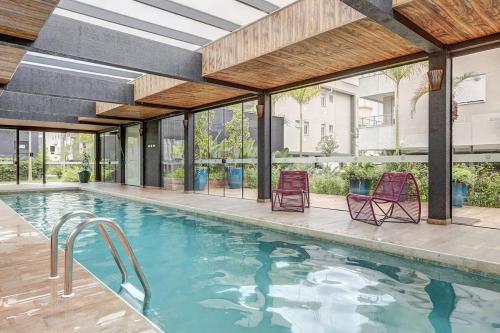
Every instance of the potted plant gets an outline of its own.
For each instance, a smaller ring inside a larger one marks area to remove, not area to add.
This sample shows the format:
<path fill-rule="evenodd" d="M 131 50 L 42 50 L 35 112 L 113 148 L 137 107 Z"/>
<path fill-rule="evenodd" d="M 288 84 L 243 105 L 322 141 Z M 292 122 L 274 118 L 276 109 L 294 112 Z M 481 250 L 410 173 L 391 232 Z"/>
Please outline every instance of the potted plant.
<path fill-rule="evenodd" d="M 375 172 L 376 174 L 375 166 L 371 163 L 361 164 L 363 163 L 352 163 L 343 168 L 341 172 L 342 177 L 349 182 L 349 192 L 356 194 L 369 195 L 370 186 L 372 179 L 376 177 Z"/>
<path fill-rule="evenodd" d="M 194 190 L 197 191 L 204 191 L 208 182 L 208 168 L 206 167 L 196 167 L 195 169 L 194 182 Z"/>
<path fill-rule="evenodd" d="M 78 174 L 79 176 L 80 183 L 88 183 L 90 178 L 91 173 L 90 172 L 90 167 L 89 156 L 85 148 L 82 152 L 82 156 L 81 169 Z"/>
<path fill-rule="evenodd" d="M 475 175 L 470 169 L 463 165 L 457 165 L 452 167 L 452 205 L 455 207 L 462 207 L 467 198 L 469 190 L 475 183 Z"/>

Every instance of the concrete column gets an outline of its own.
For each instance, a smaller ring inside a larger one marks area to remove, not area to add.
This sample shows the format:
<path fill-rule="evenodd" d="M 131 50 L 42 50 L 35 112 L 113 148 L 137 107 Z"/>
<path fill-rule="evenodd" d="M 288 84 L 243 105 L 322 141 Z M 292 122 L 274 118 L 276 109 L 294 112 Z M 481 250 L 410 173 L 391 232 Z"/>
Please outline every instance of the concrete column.
<path fill-rule="evenodd" d="M 258 99 L 257 114 L 258 117 L 257 122 L 257 136 L 258 158 L 258 195 L 257 202 L 266 202 L 270 201 L 271 191 L 271 119 L 272 115 L 271 110 L 271 94 L 261 94 Z M 263 114 L 259 112 L 259 108 L 263 109 Z"/>
<path fill-rule="evenodd" d="M 429 70 L 438 69 L 444 70 L 441 89 L 437 91 L 430 91 L 429 96 L 429 183 L 428 223 L 445 225 L 451 223 L 451 185 L 452 141 L 451 103 L 452 87 L 452 63 L 451 58 L 447 52 L 441 52 L 429 56 Z"/>
<path fill-rule="evenodd" d="M 184 173 L 184 188 L 185 192 L 194 192 L 194 148 L 194 134 L 195 124 L 194 120 L 195 116 L 193 112 L 186 112 L 184 115 Z"/>
<path fill-rule="evenodd" d="M 141 184 L 142 186 L 161 187 L 162 183 L 161 156 L 161 120 L 152 120 L 142 123 L 142 143 L 143 150 L 141 155 L 142 163 L 141 173 L 143 178 Z"/>

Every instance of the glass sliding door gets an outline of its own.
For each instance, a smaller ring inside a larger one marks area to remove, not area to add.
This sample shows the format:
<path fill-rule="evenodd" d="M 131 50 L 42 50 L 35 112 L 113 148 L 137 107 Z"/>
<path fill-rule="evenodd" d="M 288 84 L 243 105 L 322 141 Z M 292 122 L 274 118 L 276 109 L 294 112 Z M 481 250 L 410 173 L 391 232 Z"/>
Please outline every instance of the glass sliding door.
<path fill-rule="evenodd" d="M 126 126 L 125 143 L 125 183 L 128 185 L 140 186 L 141 180 L 141 144 L 140 129 L 140 125 Z"/>
<path fill-rule="evenodd" d="M 242 149 L 243 181 L 243 198 L 250 199 L 257 199 L 257 160 L 258 156 L 257 143 L 257 113 L 256 111 L 257 101 L 243 102 L 242 135 Z"/>
<path fill-rule="evenodd" d="M 43 183 L 43 132 L 33 131 L 19 131 L 19 183 Z"/>
<path fill-rule="evenodd" d="M 161 157 L 161 162 L 163 182 L 163 188 L 170 190 L 184 190 L 184 137 L 183 116 L 176 116 L 161 120 Z"/>
<path fill-rule="evenodd" d="M 81 169 L 82 156 L 85 150 L 89 157 L 90 168 L 91 176 L 90 181 L 95 180 L 94 160 L 95 162 L 94 151 L 95 140 L 93 134 L 85 133 L 74 133 L 46 132 L 46 144 L 45 148 L 46 156 L 46 176 L 47 182 L 79 182 L 79 178 L 78 173 Z"/>
<path fill-rule="evenodd" d="M 194 148 L 195 168 L 194 183 L 194 191 L 198 193 L 203 193 L 208 194 L 208 172 L 209 150 L 210 142 L 212 138 L 209 134 L 208 129 L 210 117 L 212 114 L 207 111 L 195 113 L 195 128 L 194 139 L 195 143 Z"/>
<path fill-rule="evenodd" d="M 117 183 L 121 183 L 120 168 L 120 160 L 121 152 L 120 141 L 118 138 L 118 131 L 113 131 L 100 134 L 101 136 L 101 159 L 100 163 L 101 167 L 101 178 L 103 182 Z"/>
<path fill-rule="evenodd" d="M 16 149 L 16 130 L 10 129 L 0 129 L 0 142 L 2 142 L 2 145 L 0 145 L 0 184 L 15 184 L 17 180 L 17 170 L 16 166 L 17 162 Z"/>
<path fill-rule="evenodd" d="M 224 139 L 225 133 L 224 134 L 225 114 L 223 109 L 209 110 L 209 127 L 208 131 L 209 133 L 209 151 L 208 188 L 209 194 L 224 196 L 225 194 L 226 183 L 225 170 L 225 145 Z"/>

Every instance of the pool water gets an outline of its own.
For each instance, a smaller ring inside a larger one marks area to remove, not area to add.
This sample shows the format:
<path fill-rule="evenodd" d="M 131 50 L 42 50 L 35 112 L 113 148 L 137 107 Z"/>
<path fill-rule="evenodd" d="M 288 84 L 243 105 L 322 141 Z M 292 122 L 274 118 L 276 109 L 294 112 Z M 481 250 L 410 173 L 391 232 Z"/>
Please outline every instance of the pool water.
<path fill-rule="evenodd" d="M 325 241 L 261 229 L 255 227 L 195 216 L 158 206 L 86 192 L 56 192 L 0 195 L 2 199 L 47 236 L 61 215 L 72 210 L 83 209 L 92 211 L 98 216 L 111 218 L 118 221 L 126 234 L 151 285 L 152 297 L 146 315 L 168 333 L 229 332 L 294 333 L 361 332 L 434 332 L 438 333 L 459 332 L 500 332 L 500 281 L 490 278 L 483 278 L 453 270 Z M 114 290 L 119 290 L 120 273 L 97 231 L 91 229 L 83 232 L 75 244 L 75 258 Z M 61 232 L 60 242 L 64 243 L 70 228 L 70 222 Z M 132 283 L 140 289 L 140 285 L 128 264 Z"/>

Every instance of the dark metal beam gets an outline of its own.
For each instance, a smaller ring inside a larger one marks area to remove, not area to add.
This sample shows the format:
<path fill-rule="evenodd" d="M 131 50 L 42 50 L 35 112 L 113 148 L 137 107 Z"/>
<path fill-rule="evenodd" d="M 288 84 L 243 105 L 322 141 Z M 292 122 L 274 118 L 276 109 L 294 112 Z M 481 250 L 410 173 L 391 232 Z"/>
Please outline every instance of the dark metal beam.
<path fill-rule="evenodd" d="M 101 136 L 99 133 L 95 133 L 94 155 L 95 157 L 95 181 L 100 183 L 101 179 L 101 163 L 100 165 L 101 159 Z"/>
<path fill-rule="evenodd" d="M 451 180 L 452 155 L 452 123 L 451 119 L 452 73 L 452 61 L 450 55 L 446 52 L 434 54 L 429 57 L 429 70 L 440 69 L 444 70 L 444 75 L 441 90 L 429 92 L 429 161 L 428 165 L 429 173 L 428 223 L 437 224 L 447 224 L 451 223 Z"/>
<path fill-rule="evenodd" d="M 70 0 L 61 0 L 58 6 L 59 8 L 102 20 L 121 25 L 169 38 L 200 46 L 204 45 L 210 42 L 210 40 L 200 36 L 173 29 L 138 19 L 101 8 L 83 3 L 78 1 Z"/>
<path fill-rule="evenodd" d="M 271 120 L 272 116 L 271 111 L 271 94 L 263 94 L 259 96 L 258 103 L 259 107 L 264 107 L 264 112 L 263 117 L 257 118 L 257 137 L 258 159 L 258 163 L 257 167 L 258 173 L 257 177 L 258 189 L 258 196 L 257 200 L 260 202 L 265 202 L 271 200 L 271 169 L 272 165 L 271 156 Z"/>
<path fill-rule="evenodd" d="M 76 73 L 47 69 L 30 65 L 22 64 L 18 68 L 10 82 L 4 86 L 5 91 L 43 95 L 57 97 L 114 103 L 123 104 L 130 104 L 134 102 L 133 91 L 133 85 L 125 82 L 118 82 L 101 79 L 94 77 L 83 76 Z"/>
<path fill-rule="evenodd" d="M 448 46 L 448 49 L 453 57 L 465 55 L 469 54 L 488 50 L 500 47 L 500 32 L 495 34 L 489 35 L 470 40 L 465 41 L 454 44 Z"/>
<path fill-rule="evenodd" d="M 358 11 L 362 14 L 375 21 L 394 33 L 405 39 L 429 54 L 441 51 L 444 48 L 442 43 L 409 20 L 395 12 L 392 7 L 392 0 L 341 0 L 342 2 Z"/>
<path fill-rule="evenodd" d="M 199 22 L 219 28 L 228 31 L 233 31 L 239 28 L 241 26 L 239 25 L 224 19 L 209 14 L 181 4 L 168 0 L 136 0 L 136 1 L 171 13 L 191 19 Z"/>
<path fill-rule="evenodd" d="M 258 10 L 259 10 L 268 14 L 275 11 L 280 8 L 272 3 L 268 1 L 264 0 L 236 0 L 239 2 L 246 5 Z"/>
<path fill-rule="evenodd" d="M 23 63 L 29 62 L 34 66 L 39 65 L 44 66 L 61 67 L 61 69 L 52 68 L 53 70 L 78 71 L 80 75 L 84 75 L 80 72 L 89 72 L 87 75 L 97 76 L 103 78 L 111 80 L 118 80 L 120 81 L 136 79 L 142 75 L 142 73 L 123 70 L 118 68 L 114 68 L 101 66 L 90 63 L 85 63 L 72 61 L 69 59 L 49 57 L 32 53 L 24 55 Z M 112 76 L 116 76 L 116 78 L 110 77 Z"/>
<path fill-rule="evenodd" d="M 9 92 L 7 91 L 0 96 L 0 118 L 4 118 L 22 120 L 29 120 L 78 124 L 78 117 L 95 117 L 95 102 L 58 98 L 48 96 Z"/>
<path fill-rule="evenodd" d="M 22 48 L 31 51 L 59 56 L 137 71 L 156 75 L 165 76 L 188 81 L 203 82 L 204 80 L 201 74 L 201 54 L 196 52 L 142 38 L 128 34 L 56 15 L 52 15 L 41 30 L 36 41 L 31 43 L 21 39 L 4 35 L 0 36 L 0 45 Z"/>

